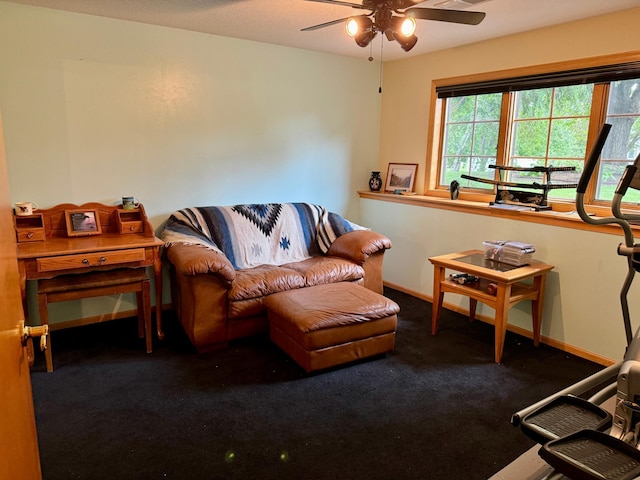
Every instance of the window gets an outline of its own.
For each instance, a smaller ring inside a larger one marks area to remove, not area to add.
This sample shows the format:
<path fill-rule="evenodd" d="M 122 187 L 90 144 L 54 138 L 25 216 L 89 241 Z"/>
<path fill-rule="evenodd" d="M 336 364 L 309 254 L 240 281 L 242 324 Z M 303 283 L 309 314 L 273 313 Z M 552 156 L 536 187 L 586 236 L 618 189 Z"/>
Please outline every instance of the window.
<path fill-rule="evenodd" d="M 493 178 L 493 171 L 489 169 L 488 165 L 496 162 L 496 149 L 500 124 L 501 94 L 488 94 L 453 98 L 447 102 L 443 162 L 441 183 L 448 186 L 452 180 L 459 180 L 464 185 L 468 186 L 467 180 L 460 179 L 461 173 L 484 178 Z"/>
<path fill-rule="evenodd" d="M 438 129 L 433 137 L 436 143 L 430 151 L 437 152 L 437 166 L 432 165 L 435 182 L 429 178 L 428 190 L 447 190 L 452 180 L 457 180 L 467 193 L 494 197 L 497 187 L 483 182 L 460 178 L 463 174 L 472 177 L 526 184 L 534 182 L 572 185 L 572 187 L 548 190 L 548 202 L 572 202 L 589 147 L 604 122 L 612 125 L 593 184 L 584 199 L 591 204 L 608 204 L 626 166 L 632 163 L 640 152 L 640 53 L 637 61 L 606 65 L 592 65 L 570 71 L 552 70 L 547 72 L 500 78 L 499 73 L 494 79 L 458 84 L 453 80 L 434 85 L 438 98 L 434 111 L 441 119 L 434 122 Z M 492 165 L 520 167 L 574 167 L 551 173 L 547 178 L 540 172 L 504 170 L 499 173 Z M 640 203 L 640 191 L 630 190 L 624 198 L 625 202 Z M 530 191 L 540 193 L 540 188 Z"/>
<path fill-rule="evenodd" d="M 576 167 L 575 171 L 555 172 L 550 176 L 553 183 L 568 184 L 577 184 L 586 153 L 593 84 L 520 91 L 515 93 L 513 121 L 510 127 L 512 141 L 507 164 L 518 167 Z M 543 174 L 535 172 L 511 172 L 510 181 L 526 183 L 533 182 L 544 183 Z M 548 199 L 559 198 L 571 199 L 576 197 L 576 188 L 549 190 Z"/>
<path fill-rule="evenodd" d="M 612 125 L 610 136 L 603 150 L 595 196 L 596 200 L 611 200 L 617 183 L 627 164 L 632 163 L 640 152 L 640 80 L 635 79 L 625 81 L 611 82 L 609 86 L 609 92 L 607 106 L 606 122 Z M 640 192 L 631 189 L 624 199 L 636 203 L 640 202 Z"/>

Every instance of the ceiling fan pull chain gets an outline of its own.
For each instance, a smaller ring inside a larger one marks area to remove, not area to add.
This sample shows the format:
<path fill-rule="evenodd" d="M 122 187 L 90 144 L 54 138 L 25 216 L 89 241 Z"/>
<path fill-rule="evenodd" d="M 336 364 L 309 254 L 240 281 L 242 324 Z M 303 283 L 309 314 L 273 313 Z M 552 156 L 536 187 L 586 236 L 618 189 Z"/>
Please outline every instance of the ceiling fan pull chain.
<path fill-rule="evenodd" d="M 383 70 L 383 54 L 384 36 L 381 35 L 381 39 L 380 58 L 380 67 L 379 88 L 379 94 L 383 93 L 382 92 L 382 88 Z"/>

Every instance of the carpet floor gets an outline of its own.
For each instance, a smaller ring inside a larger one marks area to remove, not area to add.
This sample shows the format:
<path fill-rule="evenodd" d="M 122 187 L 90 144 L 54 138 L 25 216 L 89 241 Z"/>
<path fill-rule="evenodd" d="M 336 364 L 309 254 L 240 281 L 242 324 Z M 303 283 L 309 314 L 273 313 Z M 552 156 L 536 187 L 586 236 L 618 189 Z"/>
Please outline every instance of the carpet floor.
<path fill-rule="evenodd" d="M 235 341 L 226 349 L 197 355 L 172 314 L 165 314 L 166 339 L 154 342 L 154 352 L 146 355 L 134 318 L 54 332 L 52 337 L 55 372 L 47 374 L 42 353 L 38 354 L 31 375 L 44 480 L 92 479 L 393 479 L 486 479 L 535 444 L 509 422 L 515 412 L 604 367 L 544 345 L 534 348 L 530 339 L 507 333 L 502 364 L 494 364 L 493 327 L 443 309 L 438 336 L 430 335 L 430 303 L 388 288 L 384 293 L 401 305 L 394 353 L 308 375 L 264 336 Z"/>

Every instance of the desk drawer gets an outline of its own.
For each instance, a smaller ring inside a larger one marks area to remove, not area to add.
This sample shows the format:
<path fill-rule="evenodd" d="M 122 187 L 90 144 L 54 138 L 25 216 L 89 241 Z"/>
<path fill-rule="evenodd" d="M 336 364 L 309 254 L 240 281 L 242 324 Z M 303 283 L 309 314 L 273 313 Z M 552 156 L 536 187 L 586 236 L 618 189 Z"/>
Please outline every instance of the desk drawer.
<path fill-rule="evenodd" d="M 117 250 L 113 251 L 95 252 L 82 254 L 40 258 L 36 259 L 37 269 L 38 272 L 46 272 L 112 265 L 144 261 L 145 259 L 145 248 L 139 248 L 137 249 Z"/>
<path fill-rule="evenodd" d="M 45 233 L 43 228 L 41 229 L 36 228 L 32 229 L 16 229 L 17 237 L 17 242 L 30 242 L 41 241 L 45 240 Z"/>

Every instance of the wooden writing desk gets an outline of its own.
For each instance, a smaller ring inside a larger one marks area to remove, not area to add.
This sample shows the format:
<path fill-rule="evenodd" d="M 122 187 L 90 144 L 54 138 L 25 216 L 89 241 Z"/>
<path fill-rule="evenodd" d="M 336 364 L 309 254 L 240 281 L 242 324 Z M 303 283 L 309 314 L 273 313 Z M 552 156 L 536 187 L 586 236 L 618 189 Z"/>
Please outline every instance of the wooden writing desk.
<path fill-rule="evenodd" d="M 554 266 L 534 261 L 527 266 L 515 267 L 490 261 L 484 261 L 484 252 L 480 250 L 470 250 L 461 252 L 432 257 L 428 259 L 434 266 L 434 276 L 432 318 L 432 335 L 437 334 L 439 312 L 442 306 L 444 293 L 449 292 L 470 297 L 470 320 L 474 321 L 477 302 L 479 301 L 495 309 L 495 362 L 500 364 L 502 355 L 509 308 L 523 300 L 532 300 L 532 316 L 534 345 L 539 345 L 546 275 Z M 447 268 L 455 271 L 477 276 L 481 278 L 479 285 L 462 285 L 447 278 L 445 272 Z M 497 286 L 497 292 L 493 295 L 486 292 L 486 285 L 490 282 Z M 532 279 L 532 284 L 522 283 L 522 280 Z"/>
<path fill-rule="evenodd" d="M 126 267 L 131 268 L 141 268 L 153 266 L 155 281 L 156 307 L 156 328 L 159 339 L 164 337 L 161 324 L 162 286 L 162 267 L 159 249 L 164 243 L 156 237 L 142 205 L 133 210 L 122 210 L 121 206 L 109 206 L 97 203 L 88 203 L 83 205 L 65 204 L 58 205 L 50 209 L 36 211 L 33 216 L 14 216 L 17 239 L 18 260 L 21 292 L 25 315 L 27 316 L 26 281 L 50 278 L 65 274 L 80 274 Z M 69 236 L 67 228 L 67 217 L 64 213 L 69 210 L 95 211 L 99 220 L 101 233 L 87 236 Z M 81 320 L 56 325 L 56 329 L 92 323 Z"/>

